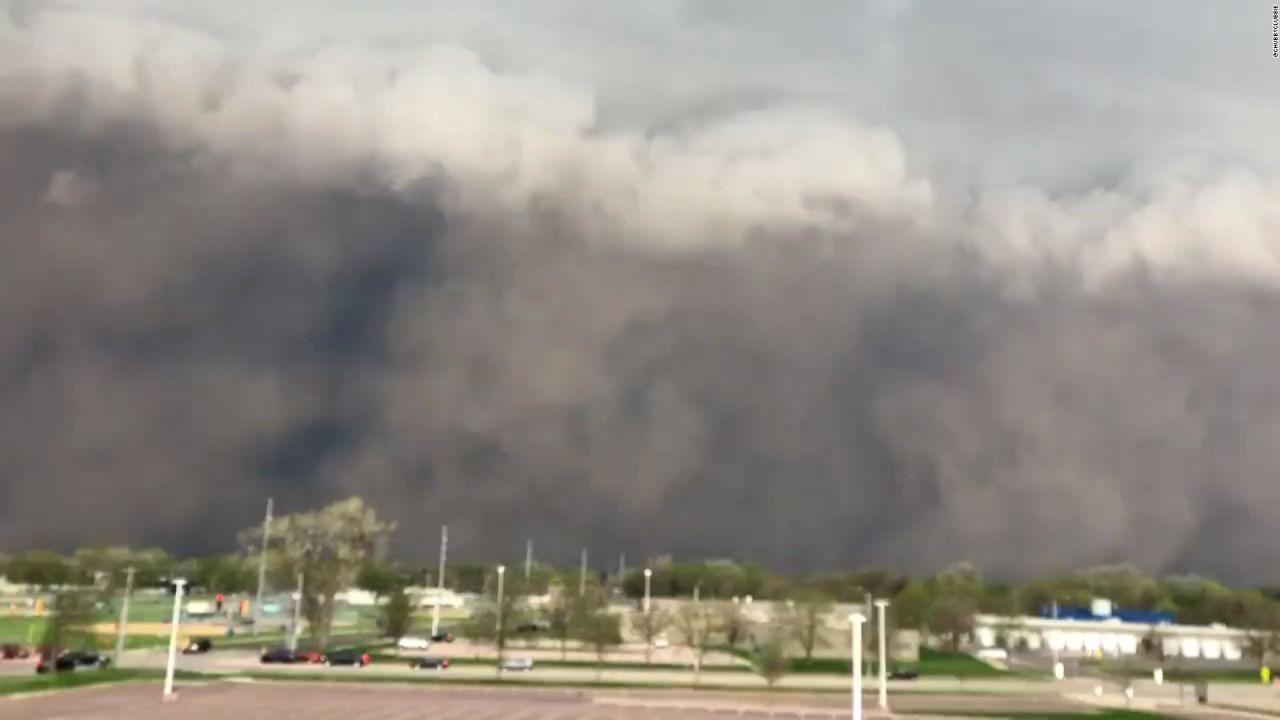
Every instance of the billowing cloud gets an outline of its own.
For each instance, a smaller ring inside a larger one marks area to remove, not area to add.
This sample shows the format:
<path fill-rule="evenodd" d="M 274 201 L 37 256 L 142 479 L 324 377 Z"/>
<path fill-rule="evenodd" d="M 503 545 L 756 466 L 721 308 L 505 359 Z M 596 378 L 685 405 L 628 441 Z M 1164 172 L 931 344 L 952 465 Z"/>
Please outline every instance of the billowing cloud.
<path fill-rule="evenodd" d="M 1117 559 L 1260 579 L 1258 540 L 1278 527 L 1280 384 L 1273 376 L 1280 267 L 1280 175 L 1258 120 L 1280 115 L 1243 50 L 1220 54 L 1239 26 L 1217 17 L 1196 29 L 1213 58 L 1179 76 L 1131 45 L 1133 18 L 977 6 L 968 14 L 904 3 L 824 4 L 780 16 L 775 5 L 546 3 L 539 11 L 494 5 L 373 3 L 359 18 L 329 2 L 255 10 L 230 3 L 196 17 L 150 3 L 10 3 L 0 22 L 0 522 L 0 546 L 114 541 L 203 549 L 227 544 L 270 494 L 287 510 L 358 492 L 402 523 L 399 553 L 425 559 L 436 524 L 449 521 L 464 555 L 516 553 L 529 535 L 552 557 L 569 558 L 581 544 L 612 553 L 736 554 L 797 569 L 878 561 L 921 569 L 964 558 L 998 572 L 1031 572 Z M 1042 48 L 989 21 L 994 12 L 1016 26 L 1058 21 Z M 1199 11 L 1177 7 L 1160 21 L 1175 38 Z"/>

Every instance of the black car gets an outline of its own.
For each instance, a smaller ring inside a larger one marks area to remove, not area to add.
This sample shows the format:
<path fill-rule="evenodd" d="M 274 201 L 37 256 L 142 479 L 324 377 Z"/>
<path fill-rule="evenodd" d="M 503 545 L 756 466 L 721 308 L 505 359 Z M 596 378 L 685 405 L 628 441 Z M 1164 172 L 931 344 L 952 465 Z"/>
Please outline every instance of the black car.
<path fill-rule="evenodd" d="M 103 658 L 96 650 L 75 650 L 71 651 L 65 651 L 57 655 L 52 664 L 42 658 L 36 668 L 36 673 L 43 674 L 51 671 L 58 672 L 64 672 L 73 671 L 79 667 L 105 667 L 110 664 L 109 658 Z"/>
<path fill-rule="evenodd" d="M 349 665 L 357 667 L 363 667 L 369 664 L 371 660 L 369 654 L 357 649 L 338 649 L 325 654 L 323 658 L 324 664 L 332 666 L 337 665 Z"/>
<path fill-rule="evenodd" d="M 446 657 L 431 656 L 420 658 L 410 663 L 410 668 L 415 669 L 425 669 L 444 670 L 450 666 L 450 659 Z"/>
<path fill-rule="evenodd" d="M 516 626 L 515 631 L 518 634 L 534 634 L 550 632 L 550 624 L 544 621 L 532 621 L 519 624 Z"/>
<path fill-rule="evenodd" d="M 212 648 L 212 644 L 210 638 L 197 638 L 190 641 L 182 650 L 183 654 L 201 654 L 209 652 Z"/>
<path fill-rule="evenodd" d="M 897 680 L 916 680 L 919 676 L 916 670 L 908 668 L 894 668 L 888 675 L 888 679 Z"/>
<path fill-rule="evenodd" d="M 278 647 L 264 651 L 260 657 L 260 661 L 265 664 L 274 663 L 290 664 L 296 662 L 296 654 L 290 649 L 283 647 Z"/>
<path fill-rule="evenodd" d="M 452 643 L 456 637 L 452 633 L 442 628 L 432 634 L 431 639 L 434 642 L 441 642 Z"/>

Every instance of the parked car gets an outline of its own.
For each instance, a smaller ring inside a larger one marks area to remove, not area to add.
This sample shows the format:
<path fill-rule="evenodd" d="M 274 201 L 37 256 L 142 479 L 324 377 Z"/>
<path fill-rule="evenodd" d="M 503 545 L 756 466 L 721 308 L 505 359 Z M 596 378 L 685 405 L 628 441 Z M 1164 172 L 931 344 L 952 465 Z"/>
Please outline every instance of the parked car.
<path fill-rule="evenodd" d="M 64 651 L 60 657 L 71 660 L 79 667 L 105 667 L 110 664 L 110 658 L 102 657 L 97 650 L 87 649 L 83 650 L 78 650 Z"/>
<path fill-rule="evenodd" d="M 397 642 L 397 647 L 402 650 L 425 650 L 429 649 L 431 642 L 427 638 L 412 636 L 403 636 Z"/>
<path fill-rule="evenodd" d="M 501 666 L 502 670 L 524 672 L 533 670 L 533 658 L 526 656 L 517 656 L 515 657 L 507 657 L 502 660 Z"/>
<path fill-rule="evenodd" d="M 0 645 L 0 659 L 27 659 L 30 655 L 30 651 L 26 648 L 20 645 L 12 643 Z"/>
<path fill-rule="evenodd" d="M 534 634 L 550 632 L 550 624 L 545 621 L 531 621 L 522 623 L 516 626 L 515 630 L 516 634 Z"/>
<path fill-rule="evenodd" d="M 275 663 L 288 664 L 294 663 L 298 661 L 298 655 L 293 651 L 285 647 L 278 647 L 266 650 L 260 655 L 260 661 L 265 664 Z"/>
<path fill-rule="evenodd" d="M 916 680 L 919 676 L 916 670 L 908 668 L 895 668 L 888 674 L 888 678 L 894 680 Z"/>
<path fill-rule="evenodd" d="M 369 654 L 356 649 L 339 649 L 326 653 L 323 657 L 323 663 L 330 666 L 343 665 L 349 665 L 357 667 L 363 667 L 368 665 L 371 661 Z"/>
<path fill-rule="evenodd" d="M 446 657 L 431 656 L 433 657 L 427 657 L 419 658 L 410 663 L 410 668 L 415 669 L 433 669 L 439 671 L 446 669 L 450 666 L 450 659 Z"/>
<path fill-rule="evenodd" d="M 73 650 L 60 652 L 50 664 L 46 658 L 41 657 L 37 663 L 36 672 L 42 674 L 50 672 L 64 672 L 73 671 L 79 667 L 105 667 L 110 664 L 110 659 L 101 657 L 96 650 Z"/>
<path fill-rule="evenodd" d="M 452 633 L 442 628 L 437 631 L 438 632 L 433 633 L 430 639 L 434 642 L 441 642 L 452 643 L 456 637 Z"/>
<path fill-rule="evenodd" d="M 187 645 L 182 649 L 183 654 L 201 654 L 209 652 L 212 648 L 212 644 L 210 638 L 196 638 L 189 641 Z"/>
<path fill-rule="evenodd" d="M 304 650 L 296 652 L 294 662 L 298 663 L 319 664 L 324 662 L 324 656 L 321 652 L 314 650 Z"/>
<path fill-rule="evenodd" d="M 653 647 L 659 649 L 669 648 L 670 644 L 668 637 L 664 634 L 655 637 L 653 643 Z"/>

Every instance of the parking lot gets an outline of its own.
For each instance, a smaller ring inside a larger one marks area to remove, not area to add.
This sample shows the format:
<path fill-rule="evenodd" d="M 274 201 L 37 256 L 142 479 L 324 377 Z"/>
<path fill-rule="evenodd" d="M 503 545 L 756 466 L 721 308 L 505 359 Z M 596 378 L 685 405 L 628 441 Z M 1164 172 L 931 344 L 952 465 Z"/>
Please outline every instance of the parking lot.
<path fill-rule="evenodd" d="M 247 683 L 219 682 L 181 687 L 177 701 L 163 703 L 157 683 L 149 682 L 86 689 L 10 700 L 0 699 L 0 717 L 30 720 L 115 718 L 200 720 L 306 718 L 310 720 L 369 718 L 388 720 L 429 717 L 445 720 L 542 720 L 676 718 L 691 720 L 722 718 L 729 714 L 746 718 L 786 717 L 799 718 L 849 717 L 846 699 L 828 696 L 709 695 L 684 692 L 617 692 L 522 688 L 454 688 L 302 683 Z M 900 699 L 918 711 L 939 708 L 991 709 L 992 703 L 1013 702 L 1018 710 L 1069 710 L 1075 707 L 1055 698 L 994 698 L 978 696 L 923 696 Z M 866 718 L 882 717 L 869 703 Z"/>

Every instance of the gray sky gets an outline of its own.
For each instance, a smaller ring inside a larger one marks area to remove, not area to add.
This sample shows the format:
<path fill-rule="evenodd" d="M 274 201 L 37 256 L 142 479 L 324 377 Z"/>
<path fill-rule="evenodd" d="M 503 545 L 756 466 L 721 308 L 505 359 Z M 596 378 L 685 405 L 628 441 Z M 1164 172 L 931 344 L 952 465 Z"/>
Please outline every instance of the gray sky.
<path fill-rule="evenodd" d="M 412 528 L 451 522 L 463 554 L 519 553 L 526 535 L 568 560 L 585 541 L 602 553 L 734 554 L 797 569 L 881 562 L 921 570 L 964 559 L 996 572 L 1025 573 L 1120 560 L 1263 581 L 1280 572 L 1256 544 L 1279 524 L 1280 379 L 1273 377 L 1280 227 L 1280 65 L 1271 57 L 1269 6 L 1129 3 L 697 2 L 178 3 L 8 0 L 0 8 L 0 401 L 0 547 L 110 541 L 204 549 L 226 545 L 272 493 L 287 510 L 358 492 Z M 406 536 L 397 551 L 420 560 L 427 552 Z"/>

